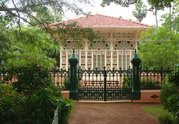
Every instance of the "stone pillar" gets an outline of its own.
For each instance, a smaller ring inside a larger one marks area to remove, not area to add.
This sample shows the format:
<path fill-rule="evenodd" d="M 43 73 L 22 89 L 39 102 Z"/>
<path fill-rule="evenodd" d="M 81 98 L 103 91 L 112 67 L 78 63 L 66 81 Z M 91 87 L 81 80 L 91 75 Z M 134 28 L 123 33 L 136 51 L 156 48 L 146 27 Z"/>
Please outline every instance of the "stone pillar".
<path fill-rule="evenodd" d="M 70 74 L 69 72 L 70 76 L 70 99 L 77 100 L 78 99 L 77 84 L 78 86 L 77 77 L 77 71 L 76 73 L 78 60 L 77 57 L 75 55 L 75 51 L 73 48 L 73 53 L 71 57 L 69 58 L 70 68 Z"/>
<path fill-rule="evenodd" d="M 140 86 L 139 71 L 139 66 L 141 62 L 141 60 L 138 56 L 136 52 L 136 48 L 135 50 L 134 57 L 133 58 L 131 62 L 132 62 L 133 69 L 133 73 L 132 88 L 133 96 L 133 100 L 140 100 L 141 94 L 140 90 Z"/>

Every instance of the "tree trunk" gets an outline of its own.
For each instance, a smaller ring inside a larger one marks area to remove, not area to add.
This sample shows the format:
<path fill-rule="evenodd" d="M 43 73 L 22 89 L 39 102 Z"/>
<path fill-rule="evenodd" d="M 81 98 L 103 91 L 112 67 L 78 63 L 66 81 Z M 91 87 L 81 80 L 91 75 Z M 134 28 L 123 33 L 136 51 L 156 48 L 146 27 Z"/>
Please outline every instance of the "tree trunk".
<path fill-rule="evenodd" d="M 172 17 L 172 10 L 170 6 L 169 8 L 169 17 L 170 21 L 169 19 L 170 22 L 169 27 L 170 25 L 169 30 L 171 30 L 172 26 L 172 20 L 171 15 Z"/>
<path fill-rule="evenodd" d="M 157 9 L 155 7 L 155 13 L 156 25 L 157 29 L 158 28 L 158 24 L 157 13 Z"/>

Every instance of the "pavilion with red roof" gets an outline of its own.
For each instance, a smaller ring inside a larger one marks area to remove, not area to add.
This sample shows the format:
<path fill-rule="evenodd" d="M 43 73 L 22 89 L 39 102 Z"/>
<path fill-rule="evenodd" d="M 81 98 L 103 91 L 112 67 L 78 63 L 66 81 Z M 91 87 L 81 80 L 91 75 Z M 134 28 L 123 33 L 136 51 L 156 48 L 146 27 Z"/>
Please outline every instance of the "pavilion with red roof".
<path fill-rule="evenodd" d="M 85 40 L 82 45 L 81 49 L 76 50 L 76 55 L 78 56 L 79 60 L 79 65 L 82 69 L 86 69 L 90 68 L 93 69 L 97 68 L 101 69 L 105 66 L 107 69 L 111 69 L 115 68 L 117 69 L 121 68 L 123 69 L 127 69 L 131 64 L 130 62 L 133 56 L 134 50 L 135 49 L 137 49 L 137 43 L 140 39 L 140 33 L 151 27 L 147 25 L 119 18 L 118 18 L 97 14 L 93 15 L 92 15 L 75 19 L 71 20 L 64 21 L 63 23 L 67 24 L 69 23 L 76 22 L 76 24 L 82 27 L 87 28 L 91 28 L 96 32 L 100 33 L 103 37 L 104 36 L 107 41 L 106 43 L 102 42 L 102 40 L 95 40 L 93 44 L 93 47 L 90 47 L 91 42 Z M 61 46 L 60 53 L 60 68 L 67 69 L 68 69 L 69 65 L 68 64 L 68 59 L 72 54 L 72 50 L 75 46 L 73 42 L 69 40 L 64 46 Z M 62 22 L 57 22 L 50 25 L 53 26 L 57 25 Z"/>

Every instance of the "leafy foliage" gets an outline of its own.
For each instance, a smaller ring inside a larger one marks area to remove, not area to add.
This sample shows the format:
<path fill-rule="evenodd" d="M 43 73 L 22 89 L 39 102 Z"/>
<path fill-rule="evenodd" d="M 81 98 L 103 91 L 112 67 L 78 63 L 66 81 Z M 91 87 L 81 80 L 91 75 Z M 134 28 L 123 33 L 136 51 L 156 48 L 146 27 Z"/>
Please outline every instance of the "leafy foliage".
<path fill-rule="evenodd" d="M 132 86 L 131 81 L 128 77 L 124 77 L 124 79 L 123 84 L 124 88 L 131 88 Z"/>
<path fill-rule="evenodd" d="M 9 73 L 10 77 L 9 78 L 12 76 L 16 76 L 19 80 L 13 84 L 13 87 L 9 84 L 1 84 L 0 87 L 0 93 L 1 97 L 0 102 L 0 118 L 1 116 L 0 122 L 4 124 L 8 124 L 12 123 L 17 124 L 35 124 L 39 123 L 48 124 L 52 122 L 53 117 L 54 113 L 54 110 L 58 105 L 59 109 L 59 123 L 67 123 L 68 119 L 69 116 L 73 108 L 73 104 L 72 101 L 62 98 L 62 96 L 60 90 L 55 87 L 51 81 L 48 75 L 48 71 L 45 69 L 37 65 L 28 65 L 27 67 L 15 68 L 17 69 L 13 70 Z"/>
<path fill-rule="evenodd" d="M 141 89 L 159 89 L 162 87 L 158 84 L 161 84 L 158 82 L 154 82 L 151 80 L 141 80 L 140 83 Z"/>
<path fill-rule="evenodd" d="M 173 114 L 169 113 L 167 110 L 163 110 L 159 116 L 158 118 L 160 123 L 163 124 L 173 124 L 174 120 L 174 118 Z"/>
<path fill-rule="evenodd" d="M 134 4 L 140 1 L 141 0 L 103 0 L 102 3 L 103 7 L 105 5 L 110 5 L 110 3 L 115 2 L 113 3 L 117 4 L 127 7 L 132 4 Z M 152 3 L 151 4 L 156 6 L 157 7 L 162 9 L 162 8 L 166 7 L 170 7 L 172 2 L 175 0 L 149 0 L 147 1 Z"/>
<path fill-rule="evenodd" d="M 147 13 L 147 9 L 143 2 L 140 0 L 140 1 L 136 3 L 136 7 L 134 12 L 133 10 L 133 14 L 137 19 L 141 24 L 141 21 L 144 20 L 142 19 L 146 17 Z"/>
<path fill-rule="evenodd" d="M 44 18 L 35 17 L 34 14 L 39 15 L 41 16 L 39 17 L 44 17 L 43 15 L 47 14 L 48 11 L 51 10 L 57 14 L 61 14 L 67 9 L 72 11 L 76 13 L 76 14 L 80 14 L 83 13 L 83 10 L 79 7 L 76 5 L 80 2 L 81 3 L 90 3 L 89 0 L 81 0 L 73 1 L 73 3 L 69 1 L 65 0 L 28 0 L 1 0 L 0 5 L 0 15 L 2 15 L 8 17 L 13 17 L 16 22 L 16 24 L 20 24 L 22 20 L 32 25 L 34 25 L 29 21 L 30 17 L 32 20 L 32 18 L 41 25 L 44 26 L 45 23 L 48 22 L 49 18 L 45 18 L 47 19 L 44 23 Z M 46 17 L 48 16 L 50 15 L 46 15 Z M 12 6 L 9 6 L 10 5 Z"/>
<path fill-rule="evenodd" d="M 110 3 L 114 2 L 116 4 L 121 5 L 125 7 L 128 7 L 129 5 L 137 3 L 137 2 L 141 0 L 126 0 L 128 1 L 124 0 L 103 0 L 101 4 L 102 6 L 109 5 L 110 5 Z"/>
<path fill-rule="evenodd" d="M 0 84 L 0 92 L 1 96 L 0 101 L 0 123 L 6 124 L 15 123 L 13 124 L 18 124 L 18 123 L 21 119 L 23 113 L 21 105 L 25 104 L 24 103 L 24 99 L 23 96 L 16 91 L 12 86 L 5 84 Z"/>
<path fill-rule="evenodd" d="M 171 8 L 171 12 L 169 14 L 165 14 L 161 16 L 161 21 L 163 21 L 162 26 L 167 26 L 170 30 L 173 29 L 174 29 L 174 31 L 178 33 L 179 31 L 179 0 L 176 0 L 173 4 L 173 6 Z"/>
<path fill-rule="evenodd" d="M 89 28 L 84 28 L 80 26 L 75 22 L 70 23 L 70 22 L 67 24 L 61 23 L 53 24 L 49 25 L 50 29 L 47 31 L 51 33 L 52 37 L 53 37 L 60 43 L 64 45 L 66 42 L 67 41 L 71 39 L 75 42 L 76 42 L 77 48 L 80 47 L 81 47 L 80 44 L 85 38 L 85 40 L 89 40 L 91 42 L 95 39 L 103 38 L 104 41 L 104 38 L 97 33 L 94 32 L 93 29 Z"/>
<path fill-rule="evenodd" d="M 175 1 L 176 0 L 148 0 L 148 1 L 152 6 L 153 7 L 157 8 L 157 10 L 164 9 L 166 7 L 171 7 L 171 3 Z"/>
<path fill-rule="evenodd" d="M 161 27 L 157 29 L 150 29 L 146 32 L 143 32 L 141 40 L 139 43 L 139 54 L 141 58 L 143 68 L 148 68 L 152 69 L 154 68 L 159 69 L 161 68 L 166 69 L 171 68 L 175 66 L 175 64 L 179 63 L 179 60 L 177 59 L 179 54 L 178 45 L 179 34 L 174 32 L 174 30 L 170 30 L 169 32 L 167 27 Z"/>
<path fill-rule="evenodd" d="M 5 80 L 10 80 L 14 77 L 18 78 L 17 79 L 17 81 L 13 83 L 14 87 L 17 88 L 18 92 L 22 92 L 26 95 L 30 95 L 36 91 L 41 88 L 46 87 L 50 85 L 50 83 L 53 83 L 49 80 L 50 78 L 48 72 L 48 70 L 44 69 L 41 67 L 37 65 L 29 65 L 29 66 L 17 68 L 12 68 L 14 69 L 9 70 L 8 74 L 6 78 L 8 78 Z"/>
<path fill-rule="evenodd" d="M 178 115 L 179 111 L 178 107 L 179 105 L 179 95 L 178 90 L 179 88 L 178 83 L 179 79 L 178 81 L 179 68 L 176 68 L 174 72 L 172 72 L 169 76 L 168 74 L 168 79 L 167 79 L 165 84 L 162 88 L 160 96 L 161 101 L 165 109 L 166 109 L 172 113 L 173 113 L 173 114 L 175 118 L 174 122 L 175 121 L 177 124 L 179 121 L 179 113 Z"/>
<path fill-rule="evenodd" d="M 176 89 L 177 91 L 176 87 L 170 84 L 171 85 L 167 84 L 166 84 L 162 86 L 162 89 L 160 95 L 160 99 L 162 103 L 163 106 L 167 109 L 169 107 L 167 101 L 167 100 L 169 96 L 174 94 L 177 93 Z"/>
<path fill-rule="evenodd" d="M 179 87 L 179 67 L 176 67 L 176 69 L 168 75 L 168 82 L 170 82 L 174 84 L 175 84 L 175 86 Z"/>
<path fill-rule="evenodd" d="M 18 30 L 14 29 L 9 30 L 6 32 L 8 36 L 8 41 L 11 43 L 9 44 L 6 43 L 4 38 L 2 41 L 2 45 L 4 44 L 6 45 L 7 44 L 9 48 L 5 50 L 4 51 L 5 54 L 1 55 L 0 58 L 5 61 L 5 65 L 4 65 L 6 68 L 17 67 L 33 64 L 36 64 L 41 65 L 47 68 L 47 67 L 51 67 L 54 65 L 55 61 L 55 60 L 51 58 L 51 54 L 57 51 L 58 51 L 59 47 L 57 43 L 58 42 L 56 42 L 50 38 L 50 36 L 45 33 L 38 28 L 32 27 L 28 27 L 24 28 L 21 28 L 21 30 L 19 33 Z"/>

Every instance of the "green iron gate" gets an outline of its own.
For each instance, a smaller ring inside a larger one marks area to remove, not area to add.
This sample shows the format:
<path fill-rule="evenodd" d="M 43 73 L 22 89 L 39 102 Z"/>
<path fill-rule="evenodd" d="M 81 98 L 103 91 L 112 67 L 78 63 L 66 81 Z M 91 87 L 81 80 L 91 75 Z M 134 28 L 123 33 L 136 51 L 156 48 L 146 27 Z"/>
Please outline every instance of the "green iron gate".
<path fill-rule="evenodd" d="M 132 90 L 131 85 L 132 77 L 132 73 L 131 69 L 125 70 L 119 69 L 121 70 L 105 70 L 105 67 L 104 70 L 97 70 L 99 69 L 93 70 L 89 70 L 91 69 L 86 70 L 82 70 L 78 72 L 80 79 L 80 88 L 78 88 L 78 100 L 97 100 L 101 101 L 120 100 L 132 100 Z"/>

